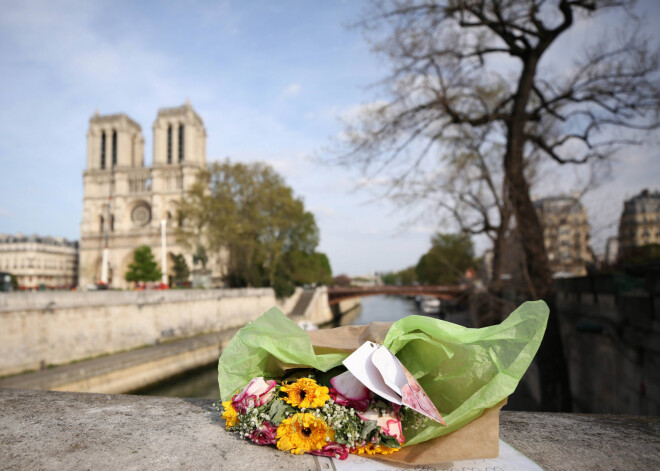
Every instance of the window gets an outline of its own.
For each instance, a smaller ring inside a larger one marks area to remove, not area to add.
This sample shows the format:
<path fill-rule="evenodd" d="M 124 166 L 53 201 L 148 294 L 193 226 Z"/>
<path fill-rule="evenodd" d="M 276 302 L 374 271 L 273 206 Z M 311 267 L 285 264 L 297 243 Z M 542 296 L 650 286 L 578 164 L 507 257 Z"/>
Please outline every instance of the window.
<path fill-rule="evenodd" d="M 99 232 L 101 232 L 101 234 L 104 230 L 104 218 L 105 217 L 101 216 L 99 218 Z"/>
<path fill-rule="evenodd" d="M 115 220 L 114 215 L 111 215 L 110 218 L 110 231 L 114 231 L 114 222 Z"/>
<path fill-rule="evenodd" d="M 179 128 L 179 143 L 178 141 L 179 148 L 179 152 L 178 156 L 179 158 L 179 162 L 182 162 L 184 159 L 184 125 L 180 123 Z"/>
<path fill-rule="evenodd" d="M 117 131 L 113 129 L 112 140 L 112 165 L 113 167 L 117 165 Z"/>
<path fill-rule="evenodd" d="M 105 169 L 106 152 L 106 135 L 104 130 L 101 135 L 100 163 L 100 167 L 101 169 Z"/>
<path fill-rule="evenodd" d="M 170 164 L 172 163 L 172 125 L 168 125 L 167 144 L 167 163 Z"/>

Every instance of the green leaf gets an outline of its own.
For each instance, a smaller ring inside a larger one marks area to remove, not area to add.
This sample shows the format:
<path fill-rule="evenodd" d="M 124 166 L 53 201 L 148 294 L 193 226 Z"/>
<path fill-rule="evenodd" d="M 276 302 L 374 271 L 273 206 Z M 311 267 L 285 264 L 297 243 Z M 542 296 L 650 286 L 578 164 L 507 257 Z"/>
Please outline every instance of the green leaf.
<path fill-rule="evenodd" d="M 401 446 L 397 439 L 388 435 L 384 433 L 379 433 L 380 439 L 380 443 L 391 448 L 398 448 Z"/>
<path fill-rule="evenodd" d="M 281 400 L 276 399 L 271 402 L 270 408 L 268 412 L 269 417 L 269 421 L 275 425 L 275 426 L 279 426 L 284 419 L 289 415 L 292 415 L 295 411 L 292 407 Z"/>
<path fill-rule="evenodd" d="M 378 430 L 378 426 L 376 421 L 374 421 L 370 420 L 365 422 L 361 432 L 360 437 L 362 440 L 366 440 L 369 435 L 373 432 Z"/>

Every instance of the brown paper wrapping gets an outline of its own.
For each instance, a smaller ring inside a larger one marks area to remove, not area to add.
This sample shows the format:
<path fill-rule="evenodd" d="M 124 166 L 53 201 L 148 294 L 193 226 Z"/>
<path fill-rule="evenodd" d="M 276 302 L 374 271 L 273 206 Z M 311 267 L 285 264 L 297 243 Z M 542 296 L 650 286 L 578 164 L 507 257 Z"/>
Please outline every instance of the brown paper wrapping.
<path fill-rule="evenodd" d="M 499 411 L 506 403 L 506 399 L 493 407 L 488 409 L 478 418 L 452 433 L 418 444 L 410 446 L 404 446 L 400 451 L 387 455 L 360 455 L 389 462 L 411 465 L 428 465 L 453 461 L 492 458 L 498 457 L 499 451 Z M 325 351 L 344 351 L 351 352 L 355 350 L 366 341 L 382 343 L 392 323 L 377 322 L 364 326 L 347 326 L 331 329 L 327 329 L 308 332 L 312 345 L 317 353 Z"/>

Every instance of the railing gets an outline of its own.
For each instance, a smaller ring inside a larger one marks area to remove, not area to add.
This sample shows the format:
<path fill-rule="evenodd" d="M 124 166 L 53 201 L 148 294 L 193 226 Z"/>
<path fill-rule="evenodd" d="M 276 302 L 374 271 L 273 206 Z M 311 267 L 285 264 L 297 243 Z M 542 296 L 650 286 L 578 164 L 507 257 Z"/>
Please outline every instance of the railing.
<path fill-rule="evenodd" d="M 328 287 L 328 296 L 329 304 L 333 305 L 350 298 L 378 295 L 385 295 L 422 296 L 426 295 L 445 300 L 457 300 L 464 296 L 468 290 L 467 285 L 447 285 L 425 286 L 400 286 L 385 285 L 381 286 L 358 287 L 352 286 L 341 287 L 339 286 Z"/>

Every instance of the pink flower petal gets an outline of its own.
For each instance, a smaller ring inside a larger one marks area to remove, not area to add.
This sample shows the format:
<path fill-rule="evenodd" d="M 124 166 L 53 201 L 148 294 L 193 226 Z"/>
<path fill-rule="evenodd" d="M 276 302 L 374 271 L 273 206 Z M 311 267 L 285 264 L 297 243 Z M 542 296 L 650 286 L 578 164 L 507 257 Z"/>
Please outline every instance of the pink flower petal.
<path fill-rule="evenodd" d="M 370 397 L 370 391 L 349 371 L 345 372 L 332 378 L 330 382 L 335 390 L 344 397 L 350 400 L 359 401 L 367 399 Z"/>

